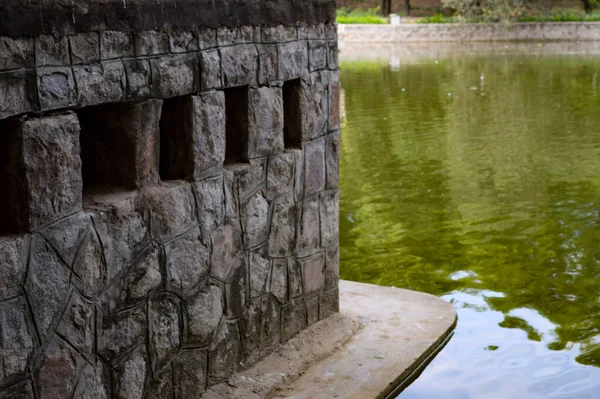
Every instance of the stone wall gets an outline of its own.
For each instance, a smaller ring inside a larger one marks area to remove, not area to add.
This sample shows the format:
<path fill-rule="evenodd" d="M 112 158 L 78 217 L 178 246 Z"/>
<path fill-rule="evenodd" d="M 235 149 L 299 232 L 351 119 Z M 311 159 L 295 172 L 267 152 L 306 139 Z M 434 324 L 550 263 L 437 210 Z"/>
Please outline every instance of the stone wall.
<path fill-rule="evenodd" d="M 339 25 L 339 40 L 343 43 L 412 42 L 445 42 L 468 41 L 585 41 L 600 40 L 600 23 L 594 22 L 560 22 L 554 23 L 548 22 L 534 23 L 489 24 L 403 24 L 394 26 L 390 25 Z"/>
<path fill-rule="evenodd" d="M 230 23 L 194 23 L 193 14 L 202 14 L 203 1 L 185 15 L 192 2 L 181 0 L 179 19 L 174 7 L 153 22 L 134 20 L 145 0 L 135 1 L 118 16 L 120 1 L 88 2 L 93 15 L 95 5 L 108 3 L 117 20 L 87 15 L 110 26 L 67 23 L 56 17 L 35 28 L 23 22 L 21 36 L 15 20 L 0 29 L 0 80 L 0 398 L 191 398 L 248 366 L 303 329 L 338 310 L 338 196 L 339 96 L 336 32 L 328 1 L 236 2 L 242 11 L 259 4 L 280 17 L 257 17 L 256 24 L 236 25 L 242 18 L 232 14 Z M 20 18 L 27 22 L 37 17 L 24 6 Z M 84 13 L 85 3 L 68 4 L 74 12 Z M 8 13 L 15 1 L 3 0 L 0 9 Z"/>

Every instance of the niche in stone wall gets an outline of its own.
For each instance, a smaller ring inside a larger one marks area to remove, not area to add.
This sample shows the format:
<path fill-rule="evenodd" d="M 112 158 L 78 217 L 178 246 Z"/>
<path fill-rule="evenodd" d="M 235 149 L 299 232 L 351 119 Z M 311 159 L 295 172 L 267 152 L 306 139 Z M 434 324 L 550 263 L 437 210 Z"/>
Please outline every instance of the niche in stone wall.
<path fill-rule="evenodd" d="M 283 86 L 282 91 L 284 114 L 284 144 L 286 148 L 300 148 L 301 136 L 300 93 L 301 79 L 293 79 L 285 82 Z"/>
<path fill-rule="evenodd" d="M 15 175 L 10 170 L 16 165 L 11 165 L 11 151 L 14 144 L 12 139 L 15 134 L 14 126 L 7 121 L 0 121 L 0 235 L 4 234 L 15 233 L 19 230 L 10 204 L 15 201 L 16 188 L 10 178 Z"/>
<path fill-rule="evenodd" d="M 193 145 L 192 124 L 192 108 L 191 97 L 187 96 L 168 99 L 163 102 L 160 124 L 160 176 L 162 180 L 184 179 L 193 176 L 194 166 L 193 152 L 191 150 Z"/>
<path fill-rule="evenodd" d="M 248 125 L 248 85 L 247 86 L 232 88 L 225 90 L 226 125 L 226 163 L 230 163 L 247 161 Z"/>
<path fill-rule="evenodd" d="M 159 122 L 162 100 L 149 100 L 144 102 L 129 104 L 110 104 L 87 107 L 77 112 L 81 128 L 80 142 L 81 146 L 82 173 L 84 193 L 95 193 L 110 192 L 122 189 L 136 189 L 148 184 L 158 183 Z"/>

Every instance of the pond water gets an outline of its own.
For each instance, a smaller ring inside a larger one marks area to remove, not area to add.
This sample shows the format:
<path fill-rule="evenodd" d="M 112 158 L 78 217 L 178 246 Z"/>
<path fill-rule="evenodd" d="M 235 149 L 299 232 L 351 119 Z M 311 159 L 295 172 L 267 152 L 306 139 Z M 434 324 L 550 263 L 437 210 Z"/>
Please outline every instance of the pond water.
<path fill-rule="evenodd" d="M 341 60 L 342 109 L 340 234 L 341 278 L 424 291 L 453 302 L 460 318 L 454 337 L 420 377 L 399 398 L 600 398 L 600 293 L 600 50 L 595 45 L 530 44 L 458 45 L 422 45 L 355 51 L 344 49 Z"/>

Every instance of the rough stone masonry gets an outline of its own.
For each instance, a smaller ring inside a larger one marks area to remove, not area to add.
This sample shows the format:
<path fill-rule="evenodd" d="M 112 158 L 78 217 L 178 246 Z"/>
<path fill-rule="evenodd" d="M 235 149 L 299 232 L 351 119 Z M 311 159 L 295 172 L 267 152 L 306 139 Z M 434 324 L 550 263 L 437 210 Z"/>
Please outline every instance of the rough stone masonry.
<path fill-rule="evenodd" d="M 243 370 L 306 327 L 338 310 L 338 214 L 339 92 L 334 0 L 228 0 L 220 2 L 205 0 L 0 0 L 0 398 L 196 398 L 209 386 L 226 380 L 237 370 Z"/>

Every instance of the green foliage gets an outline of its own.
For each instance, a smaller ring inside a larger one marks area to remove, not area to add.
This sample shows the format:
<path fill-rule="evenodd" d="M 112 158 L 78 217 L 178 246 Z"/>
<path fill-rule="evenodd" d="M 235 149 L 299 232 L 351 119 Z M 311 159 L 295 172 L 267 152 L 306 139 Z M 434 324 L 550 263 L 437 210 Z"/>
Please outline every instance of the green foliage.
<path fill-rule="evenodd" d="M 388 22 L 386 18 L 382 17 L 379 13 L 380 9 L 381 8 L 377 7 L 368 10 L 356 9 L 341 8 L 337 10 L 337 14 L 336 19 L 337 23 L 342 24 L 385 24 Z"/>
<path fill-rule="evenodd" d="M 447 8 L 455 10 L 457 16 L 465 22 L 508 22 L 513 21 L 523 15 L 526 10 L 526 0 L 442 0 L 442 4 Z"/>
<path fill-rule="evenodd" d="M 600 11 L 595 11 L 587 13 L 580 9 L 568 8 L 570 9 L 553 9 L 547 13 L 536 15 L 523 15 L 516 20 L 519 22 L 585 22 L 600 21 Z"/>
<path fill-rule="evenodd" d="M 452 17 L 447 17 L 440 13 L 438 13 L 431 16 L 425 17 L 419 20 L 418 19 L 418 23 L 423 24 L 433 24 L 452 23 L 457 22 L 456 18 Z"/>

